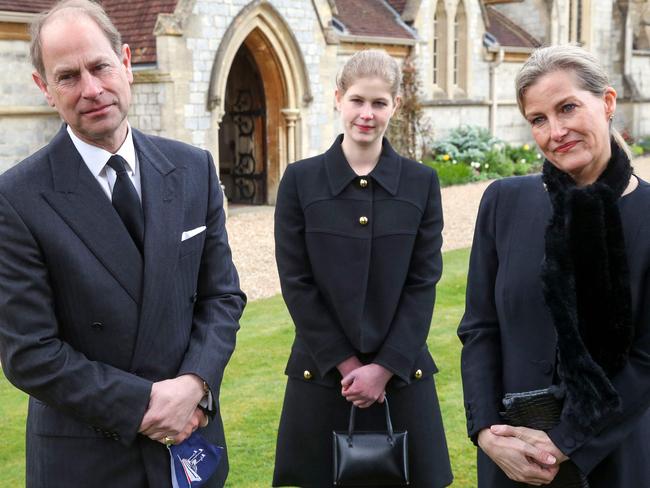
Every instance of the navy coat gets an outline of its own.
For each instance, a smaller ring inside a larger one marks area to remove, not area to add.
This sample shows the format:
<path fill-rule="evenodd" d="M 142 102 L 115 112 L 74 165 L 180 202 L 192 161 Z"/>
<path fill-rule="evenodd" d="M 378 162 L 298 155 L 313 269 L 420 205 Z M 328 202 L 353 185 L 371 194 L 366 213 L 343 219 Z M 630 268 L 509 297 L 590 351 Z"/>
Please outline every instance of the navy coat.
<path fill-rule="evenodd" d="M 27 425 L 27 486 L 42 488 L 64 486 L 170 487 L 169 454 L 164 446 L 136 433 L 148 404 L 152 382 L 192 372 L 204 379 L 217 397 L 225 366 L 235 346 L 235 335 L 245 300 L 232 262 L 225 229 L 221 192 L 210 154 L 181 143 L 145 135 L 135 130 L 132 135 L 140 163 L 145 229 L 144 260 L 110 202 L 76 150 L 65 129 L 61 130 L 49 145 L 0 176 L 0 354 L 5 375 L 13 384 L 30 395 Z M 219 414 L 202 433 L 210 440 L 225 446 Z M 207 487 L 222 486 L 228 470 L 226 458 Z M 207 230 L 181 243 L 181 232 L 206 225 Z"/>
<path fill-rule="evenodd" d="M 413 463 L 419 477 L 413 486 L 430 488 L 449 484 L 451 476 L 440 414 L 432 378 L 437 369 L 426 345 L 435 297 L 435 287 L 441 275 L 442 212 L 438 179 L 434 171 L 423 165 L 399 156 L 384 139 L 380 160 L 368 176 L 358 177 L 346 161 L 339 137 L 326 153 L 290 165 L 284 174 L 277 198 L 275 221 L 276 256 L 283 296 L 295 324 L 296 334 L 286 369 L 289 379 L 279 433 L 274 485 L 331 486 L 331 430 L 346 427 L 350 404 L 340 397 L 340 375 L 335 365 L 356 354 L 364 363 L 376 362 L 395 374 L 387 386 L 396 429 L 407 428 L 412 431 Z M 379 407 L 376 427 L 381 428 L 383 421 Z M 419 405 L 422 415 L 412 415 Z"/>
<path fill-rule="evenodd" d="M 545 388 L 552 384 L 556 365 L 556 333 L 542 294 L 540 273 L 544 252 L 544 234 L 552 209 L 540 175 L 504 179 L 493 183 L 486 191 L 480 206 L 470 261 L 467 292 L 466 310 L 458 331 L 463 344 L 462 371 L 468 433 L 475 443 L 481 429 L 503 422 L 499 415 L 503 395 L 507 392 L 521 392 Z M 642 181 L 635 191 L 618 199 L 631 277 L 632 307 L 636 335 L 628 364 L 611 380 L 623 400 L 623 413 L 597 426 L 595 434 L 588 435 L 564 421 L 548 432 L 551 439 L 589 478 L 591 488 L 635 487 L 650 486 L 650 386 L 650 222 L 647 217 L 650 211 L 650 185 Z M 479 488 L 508 488 L 524 485 L 510 481 L 496 465 L 479 448 L 478 459 Z"/>

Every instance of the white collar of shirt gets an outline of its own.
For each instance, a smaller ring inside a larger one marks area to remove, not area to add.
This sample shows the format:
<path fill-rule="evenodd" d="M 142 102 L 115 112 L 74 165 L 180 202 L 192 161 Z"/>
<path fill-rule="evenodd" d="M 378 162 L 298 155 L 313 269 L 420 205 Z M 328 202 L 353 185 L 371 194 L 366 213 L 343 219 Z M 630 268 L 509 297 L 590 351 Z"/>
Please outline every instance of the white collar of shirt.
<path fill-rule="evenodd" d="M 95 178 L 99 177 L 105 167 L 108 160 L 113 154 L 102 148 L 89 144 L 77 137 L 68 124 L 67 130 L 77 150 Z M 122 145 L 115 154 L 122 156 L 126 161 L 128 165 L 128 171 L 132 177 L 136 171 L 136 155 L 130 125 L 128 125 L 128 130 L 126 138 Z"/>
<path fill-rule="evenodd" d="M 74 145 L 88 168 L 110 201 L 112 198 L 112 192 L 116 179 L 116 174 L 114 170 L 106 165 L 112 154 L 104 149 L 94 146 L 83 141 L 73 133 L 68 125 L 67 130 Z M 142 195 L 138 157 L 135 151 L 131 127 L 127 125 L 128 130 L 126 139 L 116 153 L 124 158 L 127 163 L 127 172 L 141 200 Z"/>

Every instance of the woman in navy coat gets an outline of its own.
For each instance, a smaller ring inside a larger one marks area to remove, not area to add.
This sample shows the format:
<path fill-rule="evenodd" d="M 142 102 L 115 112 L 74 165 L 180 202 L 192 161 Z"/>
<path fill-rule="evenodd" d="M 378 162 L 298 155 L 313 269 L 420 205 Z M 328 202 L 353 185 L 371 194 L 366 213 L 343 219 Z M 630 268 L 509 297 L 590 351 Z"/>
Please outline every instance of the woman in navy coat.
<path fill-rule="evenodd" d="M 478 483 L 480 488 L 506 488 L 533 485 L 568 486 L 560 483 L 561 473 L 576 469 L 585 486 L 592 488 L 650 487 L 650 257 L 650 185 L 633 175 L 625 143 L 610 125 L 616 109 L 616 94 L 597 60 L 579 47 L 556 46 L 537 50 L 525 64 L 517 78 L 517 93 L 520 110 L 530 124 L 532 135 L 546 158 L 542 175 L 511 178 L 495 182 L 487 189 L 480 207 L 471 255 L 465 314 L 458 330 L 463 343 L 462 372 L 469 437 L 478 445 Z M 553 385 L 564 394 L 560 419 L 545 430 L 508 425 L 501 416 L 503 395 L 543 389 Z"/>
<path fill-rule="evenodd" d="M 441 273 L 442 216 L 438 178 L 432 169 L 397 155 L 383 135 L 399 101 L 400 71 L 396 62 L 382 51 L 361 51 L 345 64 L 337 81 L 336 100 L 344 131 L 326 153 L 290 165 L 284 174 L 278 194 L 275 219 L 276 257 L 284 299 L 295 323 L 296 335 L 286 369 L 288 379 L 278 435 L 273 486 L 333 487 L 332 430 L 346 430 L 352 403 L 362 409 L 356 417 L 359 430 L 385 430 L 383 396 L 389 397 L 394 429 L 409 431 L 411 487 L 434 488 L 450 485 L 452 478 L 433 375 L 437 370 L 426 344 L 435 298 L 435 287 Z"/>

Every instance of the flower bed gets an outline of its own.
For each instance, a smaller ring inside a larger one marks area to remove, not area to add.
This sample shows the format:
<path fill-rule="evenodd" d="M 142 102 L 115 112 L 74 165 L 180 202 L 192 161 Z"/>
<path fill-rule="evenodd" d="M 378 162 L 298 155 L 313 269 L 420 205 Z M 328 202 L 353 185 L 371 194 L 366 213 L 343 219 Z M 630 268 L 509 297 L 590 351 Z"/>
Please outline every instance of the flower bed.
<path fill-rule="evenodd" d="M 432 145 L 430 157 L 423 159 L 423 163 L 437 170 L 442 186 L 447 186 L 514 175 L 524 175 L 540 171 L 543 160 L 541 154 L 528 144 L 517 146 L 508 144 L 492 136 L 486 129 L 468 126 L 462 126 L 450 133 L 446 139 L 436 142 Z"/>

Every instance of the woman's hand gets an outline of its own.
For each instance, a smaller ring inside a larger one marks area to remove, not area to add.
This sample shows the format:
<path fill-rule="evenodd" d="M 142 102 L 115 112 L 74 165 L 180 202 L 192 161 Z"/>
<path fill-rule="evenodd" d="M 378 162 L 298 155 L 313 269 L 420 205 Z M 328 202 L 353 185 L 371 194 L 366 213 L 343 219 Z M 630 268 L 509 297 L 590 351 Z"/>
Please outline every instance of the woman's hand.
<path fill-rule="evenodd" d="M 538 486 L 549 484 L 555 477 L 559 470 L 559 463 L 556 457 L 545 450 L 534 446 L 514 436 L 498 435 L 494 433 L 492 429 L 509 426 L 494 426 L 489 429 L 483 429 L 478 436 L 478 445 L 501 469 L 512 480 Z"/>
<path fill-rule="evenodd" d="M 515 427 L 507 425 L 493 425 L 490 429 L 493 434 L 506 437 L 515 437 L 531 445 L 549 453 L 556 458 L 559 464 L 569 459 L 562 451 L 560 451 L 544 431 L 523 427 Z"/>
<path fill-rule="evenodd" d="M 363 363 L 355 356 L 351 356 L 337 365 L 337 368 L 343 378 L 347 376 L 352 371 L 363 366 Z"/>
<path fill-rule="evenodd" d="M 385 396 L 385 388 L 387 383 L 393 375 L 392 373 L 382 366 L 373 363 L 357 368 L 345 375 L 341 381 L 342 389 L 342 394 L 348 401 L 361 408 L 367 408 L 376 402 L 383 403 Z"/>

